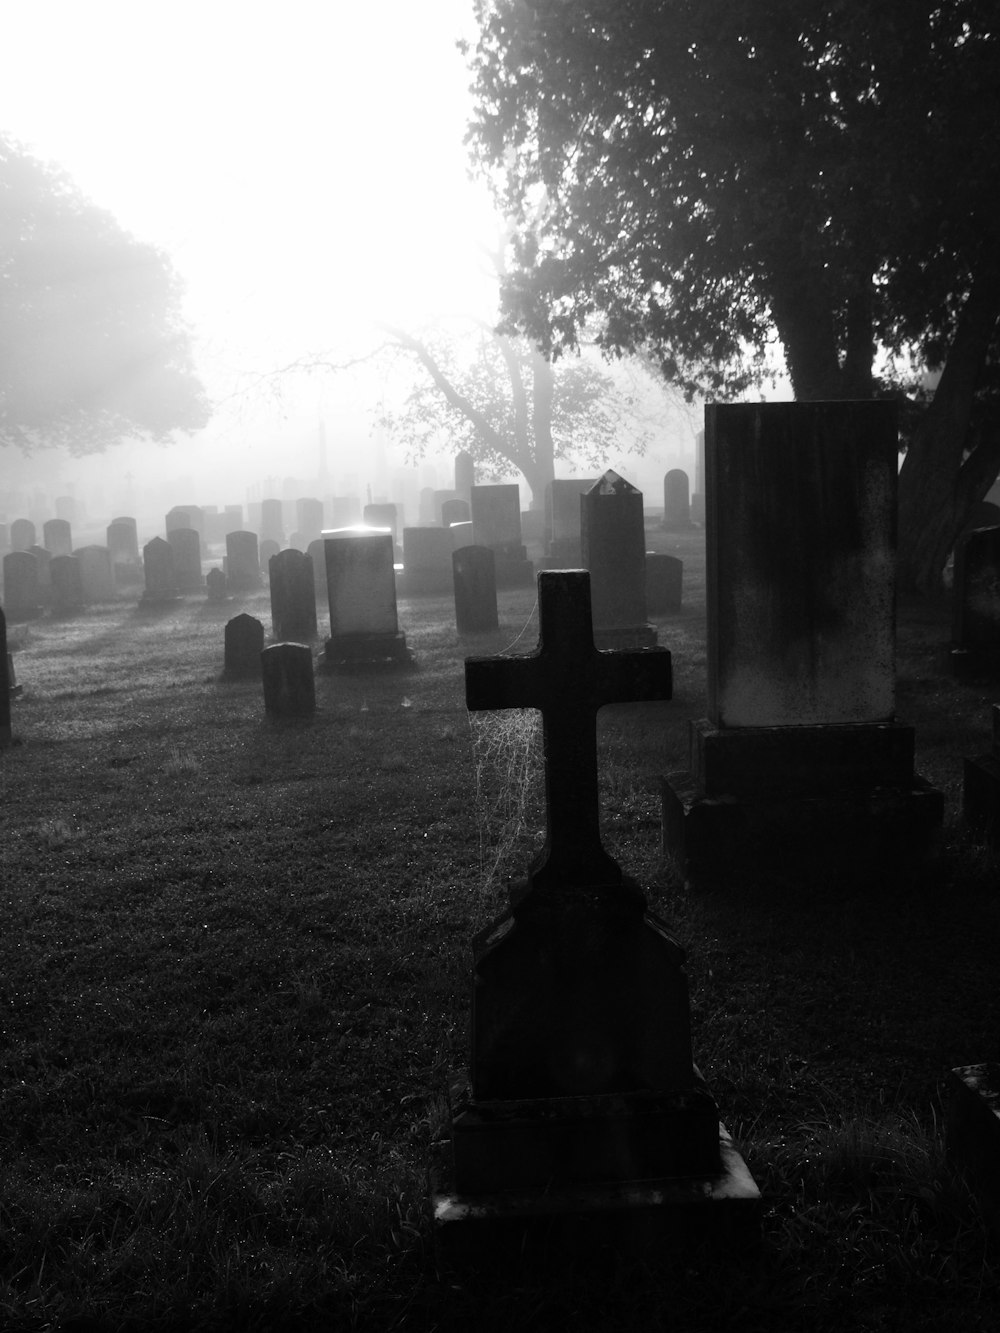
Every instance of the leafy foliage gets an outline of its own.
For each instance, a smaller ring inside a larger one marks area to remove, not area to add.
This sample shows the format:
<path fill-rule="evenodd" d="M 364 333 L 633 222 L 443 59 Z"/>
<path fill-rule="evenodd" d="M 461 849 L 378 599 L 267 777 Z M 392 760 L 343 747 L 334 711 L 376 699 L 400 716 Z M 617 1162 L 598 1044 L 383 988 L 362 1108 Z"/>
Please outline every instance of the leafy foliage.
<path fill-rule="evenodd" d="M 987 236 L 996 241 L 995 207 L 998 36 L 986 5 L 974 0 L 943 6 L 899 0 L 871 9 L 814 0 L 768 3 L 694 0 L 562 3 L 558 0 L 479 0 L 480 39 L 473 61 L 478 106 L 469 141 L 519 227 L 506 311 L 547 346 L 572 346 L 582 325 L 599 313 L 608 349 L 656 348 L 664 371 L 715 391 L 741 391 L 759 376 L 776 326 L 799 397 L 869 390 L 875 340 L 890 348 L 918 340 L 928 358 L 941 353 Z M 954 171 L 957 151 L 973 164 L 969 173 Z"/>
<path fill-rule="evenodd" d="M 180 284 L 165 254 L 125 233 L 112 216 L 89 202 L 65 175 L 33 158 L 13 140 L 0 136 L 0 443 L 23 448 L 60 445 L 77 454 L 100 450 L 124 437 L 137 435 L 164 442 L 176 430 L 193 431 L 208 423 L 209 409 L 202 386 L 194 374 L 188 333 L 180 320 Z"/>
<path fill-rule="evenodd" d="M 627 370 L 615 378 L 586 355 L 567 357 L 554 364 L 526 339 L 503 335 L 477 325 L 454 330 L 440 326 L 419 337 L 391 328 L 392 345 L 403 358 L 409 387 L 399 408 L 383 405 L 380 424 L 406 443 L 414 458 L 439 445 L 443 435 L 453 448 L 467 450 L 478 462 L 483 475 L 498 478 L 520 470 L 538 501 L 558 459 L 597 469 L 626 448 L 642 454 L 651 437 L 652 421 L 644 414 L 643 393 L 656 388 L 644 371 L 633 370 L 629 384 Z M 414 357 L 423 369 L 411 380 Z"/>
<path fill-rule="evenodd" d="M 481 34 L 471 60 L 478 106 L 468 134 L 473 153 L 517 227 L 504 295 L 506 326 L 521 328 L 551 351 L 576 346 L 582 329 L 598 321 L 605 350 L 650 350 L 668 379 L 716 397 L 742 393 L 767 376 L 776 334 L 798 399 L 912 396 L 916 381 L 909 362 L 943 368 L 932 408 L 914 420 L 900 494 L 900 555 L 904 587 L 932 588 L 967 515 L 1000 469 L 1000 425 L 988 379 L 997 358 L 1000 311 L 1000 139 L 1000 28 L 989 0 L 888 0 L 875 8 L 829 0 L 600 0 L 477 0 Z M 886 354 L 896 356 L 884 381 L 876 376 Z"/>

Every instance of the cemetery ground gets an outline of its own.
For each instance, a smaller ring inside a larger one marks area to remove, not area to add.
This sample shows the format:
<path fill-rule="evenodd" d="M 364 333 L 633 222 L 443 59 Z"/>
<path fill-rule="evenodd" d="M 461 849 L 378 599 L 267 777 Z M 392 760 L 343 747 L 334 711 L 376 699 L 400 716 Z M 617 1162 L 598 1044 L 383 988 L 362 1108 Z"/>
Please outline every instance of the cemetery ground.
<path fill-rule="evenodd" d="M 649 533 L 652 543 L 685 559 L 685 610 L 654 622 L 675 663 L 673 702 L 609 707 L 600 716 L 603 839 L 687 949 L 695 1055 L 766 1199 L 762 1247 L 752 1255 L 662 1255 L 662 1263 L 550 1272 L 454 1273 L 437 1266 L 426 1202 L 430 1146 L 447 1130 L 447 1087 L 466 1065 L 471 935 L 505 905 L 505 877 L 523 870 L 540 842 L 539 733 L 529 713 L 468 714 L 464 708 L 463 657 L 536 645 L 531 590 L 500 592 L 500 633 L 457 641 L 451 597 L 400 600 L 400 622 L 417 662 L 411 671 L 317 675 L 317 715 L 310 721 L 265 720 L 260 682 L 222 682 L 223 623 L 242 609 L 270 624 L 265 592 L 216 607 L 195 596 L 158 614 L 138 610 L 134 599 L 9 629 L 22 696 L 14 705 L 15 746 L 0 755 L 0 1020 L 0 1326 L 8 1330 L 369 1329 L 993 1330 L 1000 1319 L 1000 1264 L 974 1199 L 943 1161 L 942 1094 L 949 1067 L 995 1057 L 1000 1021 L 1000 904 L 995 867 L 960 829 L 962 758 L 989 750 L 991 687 L 957 684 L 938 670 L 950 623 L 945 606 L 900 608 L 898 716 L 917 727 L 918 771 L 946 794 L 946 826 L 939 864 L 926 879 L 831 877 L 820 858 L 807 880 L 772 868 L 726 890 L 695 893 L 660 855 L 659 775 L 686 766 L 686 722 L 705 712 L 703 536 Z"/>

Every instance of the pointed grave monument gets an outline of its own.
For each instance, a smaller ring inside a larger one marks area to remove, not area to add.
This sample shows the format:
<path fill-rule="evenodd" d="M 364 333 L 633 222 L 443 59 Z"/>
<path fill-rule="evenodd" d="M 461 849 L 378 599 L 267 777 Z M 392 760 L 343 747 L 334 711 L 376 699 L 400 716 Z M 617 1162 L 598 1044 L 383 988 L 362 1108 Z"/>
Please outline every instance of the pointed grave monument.
<path fill-rule="evenodd" d="M 511 910 L 474 941 L 471 1072 L 468 1089 L 453 1100 L 448 1178 L 433 1198 L 438 1238 L 453 1258 L 501 1252 L 538 1257 L 570 1251 L 585 1230 L 629 1249 L 669 1237 L 676 1241 L 720 1231 L 753 1234 L 758 1226 L 759 1194 L 719 1123 L 716 1106 L 692 1061 L 689 1006 L 682 951 L 661 921 L 649 912 L 641 889 L 605 851 L 600 841 L 596 714 L 602 706 L 615 702 L 665 700 L 671 698 L 671 657 L 664 648 L 605 653 L 594 649 L 587 571 L 551 571 L 538 574 L 540 644 L 533 654 L 466 660 L 466 692 L 468 709 L 538 708 L 542 714 L 547 830 L 543 849 L 511 896 Z"/>
<path fill-rule="evenodd" d="M 797 863 L 805 875 L 846 871 L 879 877 L 922 864 L 943 820 L 943 797 L 914 774 L 914 729 L 895 721 L 895 531 L 898 440 L 893 403 L 884 401 L 710 405 L 706 409 L 707 518 L 706 523 L 708 717 L 690 724 L 690 771 L 668 775 L 663 784 L 664 852 L 682 863 L 693 882 L 727 882 Z"/>
<path fill-rule="evenodd" d="M 656 630 L 647 620 L 646 591 L 646 558 L 642 492 L 613 470 L 609 470 L 581 495 L 581 549 L 583 565 L 590 571 L 595 642 L 601 648 L 635 648 L 656 645 Z"/>

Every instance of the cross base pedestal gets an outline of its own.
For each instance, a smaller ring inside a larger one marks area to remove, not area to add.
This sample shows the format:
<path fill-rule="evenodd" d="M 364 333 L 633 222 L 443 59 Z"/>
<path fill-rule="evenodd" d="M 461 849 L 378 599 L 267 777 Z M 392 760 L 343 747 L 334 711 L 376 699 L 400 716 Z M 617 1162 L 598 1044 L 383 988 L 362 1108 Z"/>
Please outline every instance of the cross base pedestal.
<path fill-rule="evenodd" d="M 690 1088 L 671 1093 L 648 1092 L 488 1101 L 465 1100 L 457 1104 L 451 1127 L 455 1186 L 464 1194 L 488 1194 L 513 1188 L 546 1189 L 555 1181 L 562 1187 L 613 1183 L 625 1179 L 656 1179 L 714 1175 L 720 1168 L 716 1106 L 701 1080 Z"/>
<path fill-rule="evenodd" d="M 456 1266 L 482 1267 L 590 1262 L 605 1255 L 620 1255 L 630 1260 L 650 1261 L 679 1249 L 709 1244 L 718 1249 L 752 1248 L 759 1242 L 762 1200 L 758 1189 L 723 1125 L 715 1122 L 715 1168 L 700 1176 L 516 1187 L 479 1193 L 456 1190 L 446 1143 L 431 1171 L 435 1239 L 442 1259 Z"/>
<path fill-rule="evenodd" d="M 324 644 L 323 667 L 332 670 L 345 670 L 369 668 L 383 666 L 396 668 L 411 666 L 415 657 L 407 646 L 404 632 L 367 632 L 333 635 Z"/>

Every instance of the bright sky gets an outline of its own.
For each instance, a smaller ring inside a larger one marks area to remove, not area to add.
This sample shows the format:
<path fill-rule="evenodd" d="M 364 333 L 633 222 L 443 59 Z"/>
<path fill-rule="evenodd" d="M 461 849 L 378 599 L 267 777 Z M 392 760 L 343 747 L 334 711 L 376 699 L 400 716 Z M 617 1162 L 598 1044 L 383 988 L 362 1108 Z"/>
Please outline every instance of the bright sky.
<path fill-rule="evenodd" d="M 0 0 L 0 124 L 42 157 L 60 163 L 87 193 L 137 236 L 167 248 L 188 287 L 187 309 L 205 347 L 204 371 L 213 389 L 225 386 L 225 371 L 259 370 L 315 349 L 365 347 L 374 318 L 392 319 L 413 328 L 432 314 L 467 309 L 492 317 L 496 285 L 485 276 L 477 247 L 494 239 L 496 225 L 483 187 L 470 185 L 463 137 L 470 104 L 467 71 L 455 41 L 476 36 L 470 0 L 274 0 Z"/>

